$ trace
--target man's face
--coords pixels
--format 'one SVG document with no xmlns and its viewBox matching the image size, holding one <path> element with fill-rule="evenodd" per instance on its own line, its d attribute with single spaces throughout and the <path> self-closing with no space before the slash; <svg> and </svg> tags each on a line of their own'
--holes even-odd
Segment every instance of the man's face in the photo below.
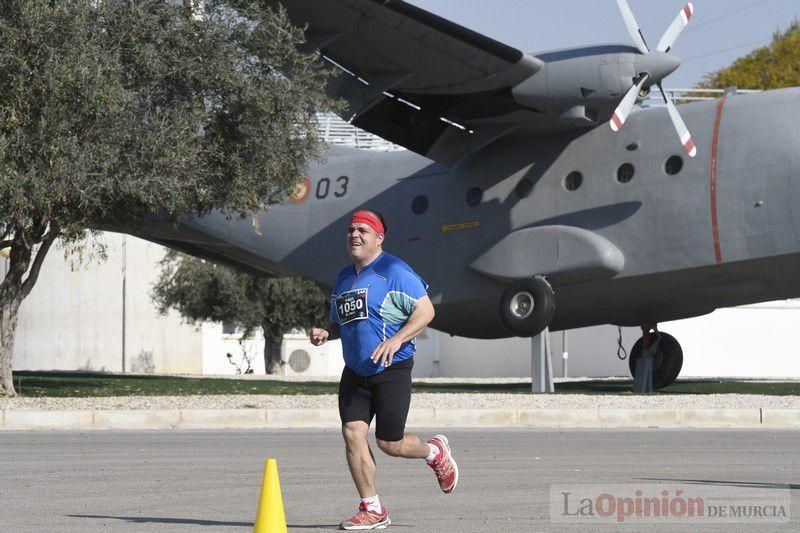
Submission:
<svg viewBox="0 0 800 533">
<path fill-rule="evenodd" d="M 350 224 L 347 231 L 346 240 L 348 251 L 353 261 L 358 261 L 362 259 L 372 257 L 377 251 L 383 240 L 383 236 L 366 224 L 360 223 Z"/>
</svg>

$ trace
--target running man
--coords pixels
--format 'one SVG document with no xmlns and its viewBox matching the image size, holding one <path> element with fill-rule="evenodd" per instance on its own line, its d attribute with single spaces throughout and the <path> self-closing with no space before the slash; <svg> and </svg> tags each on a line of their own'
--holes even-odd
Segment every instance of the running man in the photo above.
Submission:
<svg viewBox="0 0 800 533">
<path fill-rule="evenodd" d="M 415 349 L 414 339 L 434 317 L 434 308 L 427 294 L 427 284 L 406 263 L 382 250 L 387 227 L 382 215 L 375 210 L 359 210 L 352 215 L 346 234 L 346 245 L 353 264 L 342 269 L 335 280 L 331 298 L 331 323 L 325 328 L 312 328 L 310 335 L 313 345 L 320 345 L 331 339 L 341 338 L 345 364 L 340 383 L 338 400 L 348 466 L 361 500 L 358 513 L 340 524 L 340 529 L 353 530 L 382 529 L 391 524 L 387 511 L 380 503 L 375 484 L 376 464 L 367 440 L 371 418 L 376 417 L 376 441 L 379 448 L 389 456 L 424 459 L 436 474 L 441 490 L 447 494 L 455 488 L 458 480 L 458 468 L 451 455 L 447 438 L 440 434 L 425 442 L 416 435 L 404 432 L 411 397 L 411 374 Z"/>
</svg>

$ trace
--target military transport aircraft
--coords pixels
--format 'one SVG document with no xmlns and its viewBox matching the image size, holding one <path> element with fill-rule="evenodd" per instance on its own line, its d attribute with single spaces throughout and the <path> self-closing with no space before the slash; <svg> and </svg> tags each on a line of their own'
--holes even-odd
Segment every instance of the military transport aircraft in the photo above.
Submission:
<svg viewBox="0 0 800 533">
<path fill-rule="evenodd" d="M 349 261 L 343 241 L 349 214 L 364 205 L 382 211 L 388 222 L 386 249 L 407 261 L 428 281 L 436 313 L 434 329 L 473 338 L 498 338 L 609 323 L 643 327 L 645 339 L 659 322 L 706 314 L 720 307 L 799 296 L 800 288 L 800 91 L 793 89 L 727 97 L 675 107 L 659 84 L 681 63 L 669 50 L 693 13 L 692 3 L 682 8 L 655 48 L 648 47 L 625 0 L 616 0 L 634 44 L 607 44 L 531 54 L 512 48 L 400 0 L 281 0 L 294 23 L 307 28 L 307 44 L 342 71 L 328 89 L 349 104 L 343 118 L 409 150 L 388 152 L 335 148 L 300 181 L 289 202 L 271 206 L 258 216 L 259 235 L 250 221 L 230 220 L 216 214 L 187 221 L 177 230 L 152 226 L 145 237 L 188 252 L 269 275 L 301 274 L 329 288 L 338 270 Z M 683 355 L 675 338 L 662 334 L 653 377 L 656 388 L 671 383 L 679 373 Z M 663 96 L 667 107 L 637 108 L 635 102 L 656 87 Z"/>
</svg>

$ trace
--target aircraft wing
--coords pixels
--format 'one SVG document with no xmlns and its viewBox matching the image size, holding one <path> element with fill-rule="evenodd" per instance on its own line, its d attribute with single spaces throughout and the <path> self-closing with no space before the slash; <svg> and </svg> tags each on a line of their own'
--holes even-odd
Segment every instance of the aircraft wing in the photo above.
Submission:
<svg viewBox="0 0 800 533">
<path fill-rule="evenodd" d="M 320 50 L 324 57 L 341 69 L 341 74 L 329 84 L 329 94 L 346 100 L 348 107 L 341 116 L 356 126 L 443 164 L 451 165 L 466 153 L 474 152 L 515 128 L 519 123 L 534 118 L 538 111 L 515 103 L 510 89 L 537 72 L 545 65 L 541 60 L 400 0 L 271 0 L 284 5 L 293 23 L 306 29 L 307 47 Z"/>
</svg>

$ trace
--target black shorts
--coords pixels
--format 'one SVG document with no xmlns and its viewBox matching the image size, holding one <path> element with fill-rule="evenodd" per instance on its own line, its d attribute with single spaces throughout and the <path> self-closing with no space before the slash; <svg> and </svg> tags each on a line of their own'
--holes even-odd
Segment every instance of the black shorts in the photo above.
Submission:
<svg viewBox="0 0 800 533">
<path fill-rule="evenodd" d="M 413 361 L 413 357 L 391 365 L 376 375 L 365 377 L 358 375 L 345 365 L 340 382 L 338 400 L 340 416 L 343 424 L 360 420 L 370 424 L 373 417 L 376 417 L 376 439 L 388 441 L 399 441 L 403 439 L 406 421 L 410 405 Z"/>
</svg>

